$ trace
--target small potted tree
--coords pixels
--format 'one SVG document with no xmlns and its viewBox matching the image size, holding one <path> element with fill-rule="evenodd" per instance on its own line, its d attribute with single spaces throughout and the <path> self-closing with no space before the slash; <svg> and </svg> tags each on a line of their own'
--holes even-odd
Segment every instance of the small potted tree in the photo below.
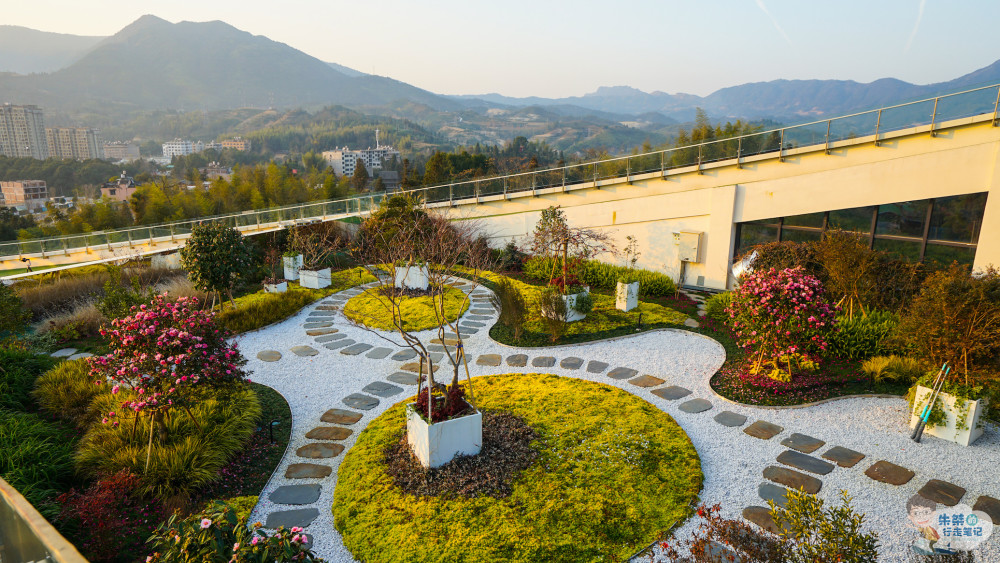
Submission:
<svg viewBox="0 0 1000 563">
<path fill-rule="evenodd" d="M 626 237 L 627 244 L 624 250 L 626 258 L 626 263 L 627 271 L 620 274 L 617 280 L 616 293 L 616 309 L 624 311 L 628 311 L 637 308 L 640 285 L 639 281 L 635 272 L 635 266 L 640 255 L 638 248 L 638 242 L 636 238 L 630 235 Z"/>
<path fill-rule="evenodd" d="M 268 266 L 269 274 L 263 281 L 264 291 L 267 293 L 282 293 L 287 291 L 287 281 L 278 275 L 279 269 L 279 264 L 283 261 L 280 252 L 277 248 L 272 247 L 268 249 L 266 257 Z"/>
<path fill-rule="evenodd" d="M 284 279 L 293 281 L 297 281 L 299 278 L 299 271 L 303 264 L 303 258 L 302 253 L 296 250 L 289 250 L 284 253 L 282 258 L 284 273 Z"/>
<path fill-rule="evenodd" d="M 318 289 L 329 287 L 331 280 L 331 269 L 328 265 L 328 258 L 347 243 L 348 237 L 340 224 L 335 222 L 321 222 L 298 227 L 294 230 L 292 244 L 293 248 L 301 253 L 302 259 L 302 265 L 298 272 L 300 284 L 303 288 Z"/>
</svg>

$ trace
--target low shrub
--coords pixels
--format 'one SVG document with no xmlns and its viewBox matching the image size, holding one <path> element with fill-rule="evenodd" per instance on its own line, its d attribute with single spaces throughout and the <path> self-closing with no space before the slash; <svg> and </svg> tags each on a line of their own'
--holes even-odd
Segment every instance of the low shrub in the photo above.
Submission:
<svg viewBox="0 0 1000 563">
<path fill-rule="evenodd" d="M 705 310 L 708 317 L 721 324 L 728 324 L 729 318 L 728 308 L 732 302 L 732 292 L 724 292 L 713 295 L 705 300 Z"/>
<path fill-rule="evenodd" d="M 857 314 L 852 318 L 846 315 L 839 315 L 835 321 L 836 330 L 829 337 L 829 351 L 843 358 L 861 360 L 891 353 L 894 349 L 891 343 L 899 322 L 899 317 L 893 313 L 880 311 L 871 311 L 867 315 Z"/>
<path fill-rule="evenodd" d="M 70 311 L 79 301 L 94 301 L 104 294 L 104 286 L 111 278 L 105 268 L 94 266 L 47 274 L 41 273 L 38 277 L 18 282 L 14 287 L 15 292 L 20 296 L 36 320 L 57 312 Z M 127 277 L 138 279 L 141 287 L 150 287 L 184 275 L 184 271 L 148 267 L 141 264 L 134 264 L 125 268 Z"/>
<path fill-rule="evenodd" d="M 405 331 L 419 331 L 437 327 L 439 322 L 435 309 L 436 303 L 440 303 L 442 295 L 437 293 L 433 296 L 429 294 L 410 297 L 403 294 L 393 298 L 381 293 L 381 288 L 372 288 L 348 300 L 343 307 L 343 313 L 347 318 L 356 323 L 385 331 L 395 331 L 393 309 L 398 306 L 399 319 Z M 444 315 L 448 322 L 454 322 L 468 309 L 470 301 L 460 289 L 445 286 L 443 291 Z M 384 288 L 390 291 L 398 291 L 394 288 Z M 434 287 L 435 293 L 442 288 Z"/>
<path fill-rule="evenodd" d="M 594 305 L 594 301 L 592 297 L 589 293 L 584 292 L 577 294 L 573 302 L 573 309 L 578 313 L 585 315 L 590 313 L 593 309 Z"/>
<path fill-rule="evenodd" d="M 497 282 L 491 295 L 491 302 L 499 312 L 499 322 L 511 330 L 515 341 L 520 340 L 523 332 L 528 313 L 528 305 L 525 296 L 511 279 L 506 277 L 501 277 Z"/>
<path fill-rule="evenodd" d="M 45 421 L 36 414 L 10 411 L 0 408 L 0 476 L 18 491 L 47 518 L 52 520 L 58 509 L 54 499 L 70 487 L 73 479 L 73 467 L 72 458 L 75 442 L 73 435 L 59 423 Z"/>
<path fill-rule="evenodd" d="M 541 324 L 551 343 L 558 342 L 565 334 L 568 328 L 566 303 L 561 293 L 553 288 L 549 287 L 537 293 L 536 302 L 536 307 L 540 314 Z"/>
<path fill-rule="evenodd" d="M 153 289 L 149 287 L 143 288 L 138 277 L 127 278 L 119 265 L 107 265 L 109 278 L 104 285 L 104 294 L 96 304 L 96 308 L 105 319 L 114 319 L 124 317 L 128 315 L 132 307 L 147 303 L 154 297 Z"/>
<path fill-rule="evenodd" d="M 496 264 L 499 271 L 508 272 L 516 272 L 522 270 L 527 255 L 518 248 L 515 242 L 511 240 L 501 249 L 496 249 L 492 251 L 494 255 L 493 262 Z"/>
<path fill-rule="evenodd" d="M 67 421 L 84 430 L 92 424 L 100 421 L 102 413 L 92 407 L 93 400 L 100 395 L 110 393 L 108 385 L 101 385 L 96 382 L 100 381 L 90 373 L 91 367 L 85 359 L 61 362 L 36 380 L 32 394 L 38 404 L 47 414 Z"/>
<path fill-rule="evenodd" d="M 25 308 L 21 299 L 14 291 L 11 287 L 0 281 L 0 337 L 4 337 L 12 334 L 17 334 L 21 332 L 31 317 L 31 313 Z"/>
<path fill-rule="evenodd" d="M 582 283 L 588 285 L 593 289 L 607 290 L 611 291 L 615 290 L 620 277 L 625 275 L 629 279 L 640 282 L 640 296 L 647 297 L 656 297 L 672 295 L 676 292 L 676 285 L 672 278 L 661 273 L 643 269 L 634 269 L 605 263 L 594 260 L 587 260 L 581 262 L 577 270 L 577 275 Z M 534 256 L 525 261 L 524 274 L 528 277 L 539 281 L 548 282 L 556 260 L 550 257 Z M 556 272 L 561 271 L 561 262 L 556 266 Z"/>
<path fill-rule="evenodd" d="M 81 300 L 72 305 L 68 309 L 46 317 L 39 323 L 37 331 L 43 333 L 50 333 L 57 341 L 64 342 L 98 334 L 101 327 L 107 320 L 93 300 Z"/>
<path fill-rule="evenodd" d="M 862 364 L 862 371 L 874 381 L 878 383 L 889 381 L 911 384 L 921 377 L 927 370 L 917 359 L 895 355 L 871 357 Z"/>
<path fill-rule="evenodd" d="M 0 409 L 6 409 L 29 412 L 36 410 L 30 394 L 37 378 L 55 365 L 57 360 L 47 356 L 37 355 L 31 350 L 0 349 Z"/>
</svg>

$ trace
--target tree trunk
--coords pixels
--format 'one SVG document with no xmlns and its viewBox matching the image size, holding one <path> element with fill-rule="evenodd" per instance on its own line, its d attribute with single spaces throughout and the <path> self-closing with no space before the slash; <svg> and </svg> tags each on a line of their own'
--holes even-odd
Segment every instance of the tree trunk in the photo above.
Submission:
<svg viewBox="0 0 1000 563">
<path fill-rule="evenodd" d="M 562 266 L 563 272 L 563 294 L 568 294 L 567 282 L 568 266 L 568 241 L 563 240 L 563 262 Z"/>
<path fill-rule="evenodd" d="M 161 444 L 165 444 L 169 437 L 169 435 L 162 411 L 156 410 L 153 416 L 153 420 L 158 434 L 158 438 Z"/>
</svg>

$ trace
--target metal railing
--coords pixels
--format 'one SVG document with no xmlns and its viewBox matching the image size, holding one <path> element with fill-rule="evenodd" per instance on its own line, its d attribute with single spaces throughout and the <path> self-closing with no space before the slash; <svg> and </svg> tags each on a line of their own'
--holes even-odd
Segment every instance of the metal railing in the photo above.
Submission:
<svg viewBox="0 0 1000 563">
<path fill-rule="evenodd" d="M 469 180 L 407 190 L 428 203 L 449 203 L 501 196 L 523 195 L 527 192 L 578 185 L 600 187 L 602 181 L 624 178 L 628 183 L 636 176 L 657 173 L 666 177 L 673 169 L 695 167 L 699 174 L 705 164 L 734 159 L 739 168 L 748 157 L 774 153 L 782 161 L 789 150 L 810 147 L 830 152 L 839 141 L 871 137 L 876 147 L 889 132 L 929 125 L 932 137 L 941 122 L 992 113 L 992 125 L 997 126 L 1000 103 L 1000 83 L 969 90 L 791 126 L 646 153 L 499 176 Z M 355 216 L 369 212 L 389 193 L 380 192 L 338 199 L 101 232 L 0 243 L 0 259 L 32 254 L 67 252 L 72 249 L 111 247 L 169 239 L 190 233 L 193 226 L 205 223 L 221 223 L 247 230 L 276 223 L 293 222 L 316 217 L 335 218 Z"/>
<path fill-rule="evenodd" d="M 41 516 L 29 502 L 4 480 L 0 477 L 0 562 L 88 563 L 86 559 Z"/>
</svg>

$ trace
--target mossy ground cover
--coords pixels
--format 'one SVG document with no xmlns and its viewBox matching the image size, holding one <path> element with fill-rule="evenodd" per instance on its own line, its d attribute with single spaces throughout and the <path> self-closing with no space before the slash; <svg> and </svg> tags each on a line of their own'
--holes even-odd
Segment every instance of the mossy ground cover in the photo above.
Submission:
<svg viewBox="0 0 1000 563">
<path fill-rule="evenodd" d="M 688 437 L 670 416 L 629 393 L 607 385 L 544 374 L 510 374 L 473 378 L 473 391 L 481 410 L 506 411 L 526 420 L 541 436 L 532 445 L 540 450 L 537 461 L 514 480 L 511 495 L 505 498 L 480 497 L 472 498 L 413 497 L 399 490 L 385 470 L 385 450 L 399 439 L 405 427 L 404 405 L 411 400 L 402 401 L 369 424 L 341 464 L 333 506 L 335 525 L 355 559 L 371 561 L 596 561 L 623 560 L 652 541 L 678 521 L 686 518 L 703 482 L 699 459 Z"/>
<path fill-rule="evenodd" d="M 380 293 L 380 288 L 376 287 L 348 300 L 344 307 L 344 313 L 349 319 L 372 328 L 388 331 L 394 331 L 389 298 Z M 426 330 L 438 326 L 438 321 L 434 311 L 432 297 L 428 296 L 400 297 L 399 306 L 404 329 L 410 331 Z M 459 288 L 447 287 L 444 293 L 445 315 L 449 321 L 456 321 L 469 307 L 469 299 Z"/>
</svg>

